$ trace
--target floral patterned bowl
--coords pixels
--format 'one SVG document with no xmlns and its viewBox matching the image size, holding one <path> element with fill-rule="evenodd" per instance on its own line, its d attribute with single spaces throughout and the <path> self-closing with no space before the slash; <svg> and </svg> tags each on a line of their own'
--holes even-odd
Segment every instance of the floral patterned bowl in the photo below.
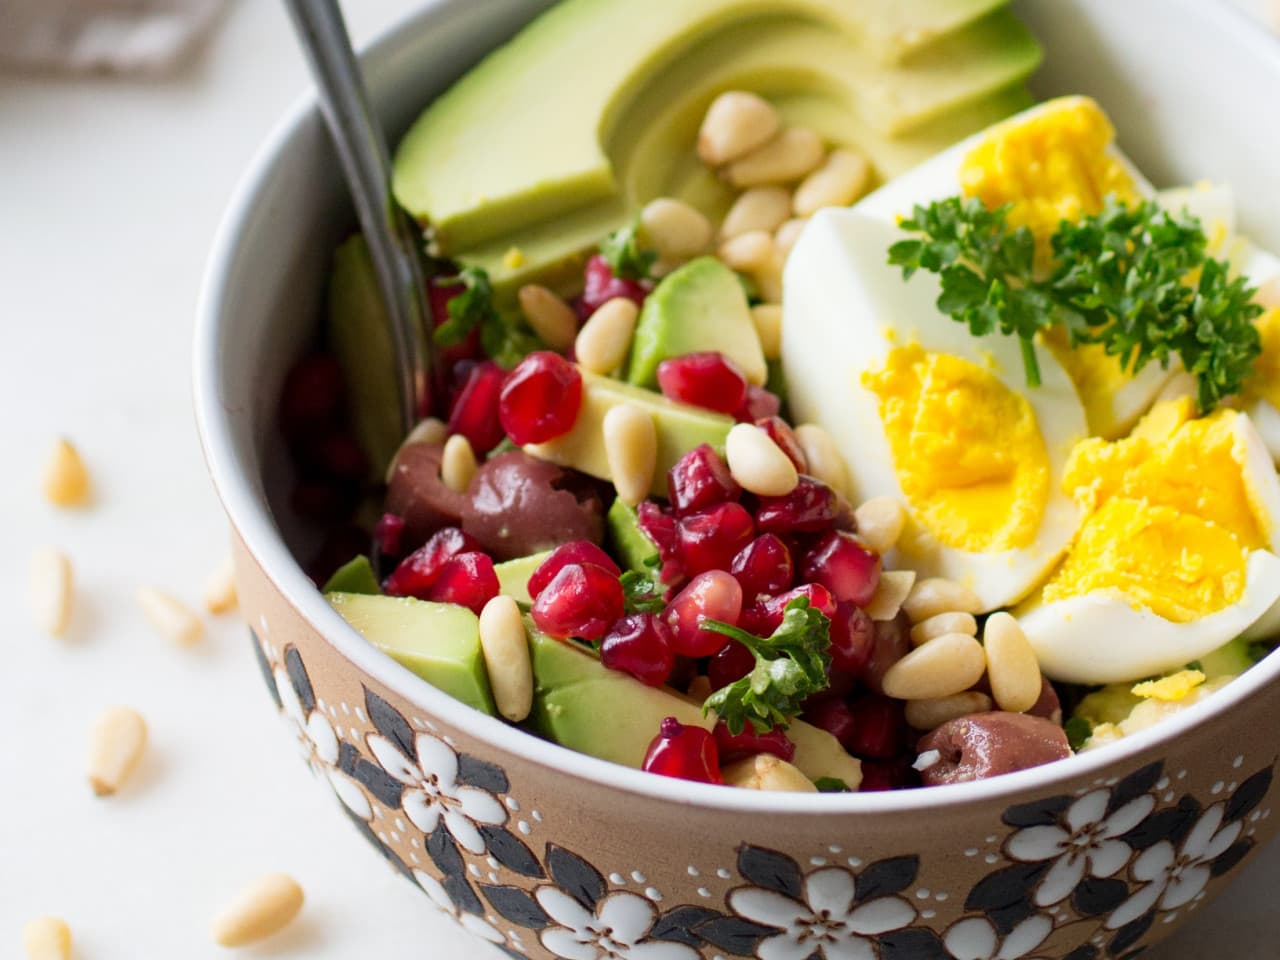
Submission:
<svg viewBox="0 0 1280 960">
<path fill-rule="evenodd" d="M 259 156 L 237 195 L 216 245 L 203 294 L 196 350 L 196 397 L 202 437 L 217 487 L 236 531 L 240 594 L 266 684 L 323 779 L 370 844 L 471 932 L 514 957 L 649 960 L 750 957 L 766 960 L 1078 960 L 1133 956 L 1192 914 L 1275 829 L 1272 788 L 1280 714 L 1280 658 L 1272 658 L 1205 703 L 1112 747 L 1071 761 L 981 783 L 891 794 L 805 795 L 736 791 L 645 775 L 545 743 L 451 700 L 363 642 L 325 603 L 292 557 L 306 532 L 281 527 L 270 506 L 288 471 L 271 421 L 285 368 L 312 334 L 329 253 L 350 218 L 335 163 L 314 107 L 308 100 L 288 117 Z M 1133 157 L 1162 180 L 1189 180 L 1206 174 L 1235 184 L 1255 235 L 1280 248 L 1280 200 L 1259 157 L 1280 156 L 1280 128 L 1258 122 L 1280 93 L 1280 51 L 1222 9 L 1192 0 L 1026 0 L 1019 7 L 1050 48 L 1043 89 L 1092 93 L 1110 109 Z M 392 32 L 365 58 L 373 93 L 390 131 L 402 130 L 426 99 L 545 4 L 523 0 L 443 0 Z"/>
</svg>

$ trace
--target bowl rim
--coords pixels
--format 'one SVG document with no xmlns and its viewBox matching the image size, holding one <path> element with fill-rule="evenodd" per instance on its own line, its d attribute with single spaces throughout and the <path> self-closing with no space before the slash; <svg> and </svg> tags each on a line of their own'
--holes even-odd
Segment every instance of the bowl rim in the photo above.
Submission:
<svg viewBox="0 0 1280 960">
<path fill-rule="evenodd" d="M 347 661 L 381 685 L 485 745 L 594 784 L 651 799 L 744 814 L 881 815 L 1006 800 L 1066 787 L 1072 782 L 1129 765 L 1140 755 L 1165 746 L 1233 710 L 1280 676 L 1280 656 L 1269 656 L 1203 702 L 1104 748 L 1050 764 L 986 780 L 911 790 L 863 793 L 805 794 L 739 790 L 657 776 L 584 754 L 516 728 L 450 697 L 372 646 L 328 604 L 289 551 L 265 504 L 241 470 L 227 410 L 220 399 L 220 320 L 228 297 L 227 282 L 255 210 L 264 200 L 272 169 L 281 162 L 299 133 L 319 116 L 314 95 L 309 90 L 295 101 L 258 148 L 236 186 L 216 232 L 201 283 L 193 342 L 193 393 L 198 435 L 214 487 L 233 527 L 249 553 L 289 606 Z M 393 59 L 397 49 L 463 11 L 469 0 L 430 0 L 423 8 L 397 19 L 360 50 L 365 63 Z M 1165 0 L 1176 5 L 1184 17 L 1207 19 L 1237 43 L 1248 45 L 1274 61 L 1280 87 L 1280 44 L 1227 3 L 1203 4 L 1195 0 Z"/>
</svg>

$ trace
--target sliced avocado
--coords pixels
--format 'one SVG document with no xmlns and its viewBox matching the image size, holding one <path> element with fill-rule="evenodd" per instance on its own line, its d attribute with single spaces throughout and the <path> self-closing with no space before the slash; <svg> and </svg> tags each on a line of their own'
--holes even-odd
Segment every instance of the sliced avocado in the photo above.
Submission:
<svg viewBox="0 0 1280 960">
<path fill-rule="evenodd" d="M 665 359 L 703 351 L 718 351 L 736 363 L 751 383 L 762 384 L 767 376 L 766 364 L 745 292 L 735 272 L 713 257 L 699 257 L 685 264 L 663 278 L 646 299 L 635 328 L 627 375 L 628 382 L 651 389 L 657 386 L 657 366 Z"/>
<path fill-rule="evenodd" d="M 355 235 L 342 244 L 335 253 L 328 293 L 328 343 L 343 369 L 348 392 L 350 413 L 356 437 L 368 461 L 372 480 L 382 478 L 402 439 L 398 413 L 399 408 L 392 346 L 384 308 L 367 245 L 362 235 Z"/>
<path fill-rule="evenodd" d="M 615 499 L 606 516 L 606 531 L 611 554 L 617 559 L 624 568 L 644 573 L 653 568 L 651 562 L 659 558 L 658 547 L 639 526 L 637 510 L 619 499 Z"/>
<path fill-rule="evenodd" d="M 1087 722 L 1091 728 L 1104 723 L 1118 724 L 1128 717 L 1135 706 L 1142 702 L 1142 698 L 1131 693 L 1133 683 L 1108 685 L 1098 689 L 1083 698 L 1073 712 L 1073 717 L 1077 717 Z"/>
<path fill-rule="evenodd" d="M 582 370 L 583 392 L 581 408 L 573 428 L 565 435 L 545 443 L 525 445 L 525 451 L 542 459 L 578 470 L 600 479 L 609 480 L 611 476 L 602 438 L 603 419 L 608 410 L 622 403 L 634 405 L 653 416 L 658 438 L 657 463 L 651 490 L 655 495 L 666 496 L 666 473 L 686 452 L 703 443 L 708 443 L 722 453 L 727 435 L 734 422 L 731 418 L 669 400 L 658 393 Z"/>
<path fill-rule="evenodd" d="M 404 597 L 372 596 L 347 593 L 329 593 L 326 598 L 337 612 L 368 641 L 428 682 L 455 698 L 487 714 L 497 715 L 479 639 L 478 618 L 469 610 L 458 605 L 434 603 Z"/>
<path fill-rule="evenodd" d="M 538 733 L 574 750 L 639 769 L 663 718 L 674 717 L 682 723 L 711 729 L 714 723 L 702 714 L 701 706 L 669 688 L 649 687 L 629 675 L 603 667 L 596 655 L 585 648 L 551 638 L 531 627 L 529 631 L 535 686 L 532 722 Z M 830 777 L 840 779 L 855 790 L 861 781 L 860 762 L 848 754 L 828 732 L 795 720 L 786 732 L 797 747 L 792 763 L 811 779 Z"/>
<path fill-rule="evenodd" d="M 499 581 L 500 593 L 515 598 L 519 603 L 532 604 L 532 599 L 529 594 L 528 587 L 529 580 L 536 569 L 550 555 L 551 551 L 545 551 L 539 553 L 495 564 L 495 572 Z"/>
<path fill-rule="evenodd" d="M 322 589 L 324 594 L 337 593 L 368 595 L 382 595 L 382 590 L 369 558 L 364 555 L 357 555 L 333 573 Z"/>
<path fill-rule="evenodd" d="M 1233 677 L 1243 673 L 1256 662 L 1250 643 L 1244 639 L 1238 638 L 1199 659 L 1199 668 L 1204 674 L 1207 681 L 1225 677 Z"/>
</svg>

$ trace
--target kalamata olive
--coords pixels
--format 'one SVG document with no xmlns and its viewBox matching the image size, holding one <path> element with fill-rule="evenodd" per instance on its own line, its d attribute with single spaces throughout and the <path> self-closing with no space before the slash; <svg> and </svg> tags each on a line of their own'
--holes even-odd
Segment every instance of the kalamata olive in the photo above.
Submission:
<svg viewBox="0 0 1280 960">
<path fill-rule="evenodd" d="M 863 684 L 874 693 L 883 694 L 882 680 L 886 671 L 905 656 L 912 649 L 909 638 L 910 622 L 901 611 L 893 620 L 874 622 L 874 640 L 871 654 L 858 677 Z"/>
<path fill-rule="evenodd" d="M 924 785 L 931 786 L 974 781 L 1034 767 L 1070 756 L 1071 752 L 1064 730 L 1045 718 L 1005 712 L 990 712 L 958 718 L 945 723 L 920 739 L 916 748 L 922 757 L 936 750 L 938 758 L 921 772 Z"/>
<path fill-rule="evenodd" d="M 1044 718 L 1061 727 L 1063 720 L 1063 715 L 1059 697 L 1051 682 L 1046 678 L 1042 678 L 1042 687 L 1039 699 L 1025 712 L 1030 715 Z"/>
<path fill-rule="evenodd" d="M 440 469 L 443 447 L 435 444 L 418 443 L 404 446 L 399 453 L 389 481 L 385 510 L 404 519 L 401 547 L 403 551 L 408 552 L 425 542 L 436 530 L 449 526 L 459 526 L 467 496 L 451 489 L 441 480 Z"/>
<path fill-rule="evenodd" d="M 491 458 L 481 465 L 470 485 L 461 510 L 461 528 L 477 540 L 495 560 L 513 559 L 546 550 L 571 541 L 584 540 L 599 544 L 604 536 L 603 504 L 592 480 L 574 471 L 540 460 L 520 451 L 511 451 Z"/>
</svg>

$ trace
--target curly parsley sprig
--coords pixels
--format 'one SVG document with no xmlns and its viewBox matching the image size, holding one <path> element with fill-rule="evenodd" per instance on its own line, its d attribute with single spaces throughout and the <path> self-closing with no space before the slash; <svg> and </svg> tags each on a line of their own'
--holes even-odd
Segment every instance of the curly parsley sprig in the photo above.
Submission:
<svg viewBox="0 0 1280 960">
<path fill-rule="evenodd" d="M 639 219 L 611 233 L 600 244 L 599 251 L 609 265 L 614 276 L 622 279 L 643 280 L 652 279 L 652 270 L 658 258 L 658 253 L 654 250 L 643 248 L 640 242 L 640 224 Z"/>
<path fill-rule="evenodd" d="M 510 369 L 528 354 L 540 348 L 540 341 L 512 314 L 504 315 L 495 306 L 493 289 L 487 272 L 480 267 L 466 266 L 455 275 L 438 278 L 433 282 L 442 286 L 460 285 L 464 288 L 447 301 L 447 318 L 436 327 L 433 337 L 438 346 L 446 348 L 461 344 L 475 330 L 479 329 L 481 346 L 485 354 L 505 369 Z"/>
<path fill-rule="evenodd" d="M 1064 326 L 1071 344 L 1097 343 L 1134 375 L 1154 360 L 1166 366 L 1175 355 L 1197 380 L 1199 407 L 1206 412 L 1242 386 L 1262 348 L 1254 322 L 1261 312 L 1245 279 L 1231 278 L 1227 265 L 1206 255 L 1207 240 L 1196 218 L 1173 215 L 1147 200 L 1132 206 L 1109 199 L 1101 212 L 1074 223 L 1063 221 L 1051 239 L 1054 264 L 1047 278 L 1037 275 L 1035 238 L 1026 227 L 1011 229 L 1007 223 L 1008 207 L 988 210 L 978 198 L 951 197 L 914 210 L 901 228 L 920 235 L 891 245 L 888 263 L 902 268 L 905 280 L 921 269 L 937 274 L 942 285 L 937 307 L 981 337 L 997 331 L 1020 339 L 1028 385 L 1039 386 L 1040 374 L 1034 346 L 1035 334 L 1055 326 Z"/>
<path fill-rule="evenodd" d="M 702 629 L 716 632 L 742 643 L 756 657 L 755 667 L 746 676 L 712 693 L 704 703 L 704 713 L 714 711 L 734 735 L 741 733 L 748 721 L 759 734 L 777 727 L 786 727 L 791 719 L 799 715 L 804 701 L 828 686 L 827 670 L 830 660 L 829 619 L 800 596 L 787 604 L 781 624 L 769 637 L 759 637 L 732 625 L 713 620 L 703 621 Z"/>
</svg>

